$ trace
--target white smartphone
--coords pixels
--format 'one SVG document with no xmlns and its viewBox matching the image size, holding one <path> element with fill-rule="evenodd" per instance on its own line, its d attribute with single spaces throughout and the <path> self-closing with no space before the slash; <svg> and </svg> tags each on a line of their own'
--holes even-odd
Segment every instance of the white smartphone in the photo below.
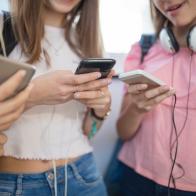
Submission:
<svg viewBox="0 0 196 196">
<path fill-rule="evenodd" d="M 20 70 L 24 70 L 26 71 L 26 75 L 25 75 L 23 80 L 19 86 L 16 91 L 16 93 L 22 90 L 27 86 L 35 72 L 35 67 L 34 67 L 31 65 L 24 63 L 19 63 L 9 59 L 2 56 L 0 56 L 0 84 L 1 84 L 7 80 L 18 71 Z"/>
<path fill-rule="evenodd" d="M 119 74 L 119 79 L 124 82 L 128 84 L 147 84 L 148 86 L 148 88 L 154 88 L 159 86 L 166 85 L 165 82 L 162 81 L 158 78 L 157 78 L 151 74 L 143 70 L 136 70 L 132 71 L 126 72 Z"/>
</svg>

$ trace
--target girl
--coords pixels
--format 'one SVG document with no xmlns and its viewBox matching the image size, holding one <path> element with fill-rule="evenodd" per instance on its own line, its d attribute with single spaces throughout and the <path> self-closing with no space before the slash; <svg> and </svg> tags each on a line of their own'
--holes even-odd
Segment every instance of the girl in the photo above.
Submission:
<svg viewBox="0 0 196 196">
<path fill-rule="evenodd" d="M 127 58 L 125 68 L 126 71 L 134 69 L 142 69 L 152 73 L 165 82 L 168 86 L 163 86 L 149 90 L 147 84 L 129 85 L 127 92 L 124 97 L 121 114 L 117 124 L 119 135 L 125 142 L 119 156 L 123 169 L 121 185 L 121 195 L 140 196 L 165 196 L 173 193 L 177 196 L 191 196 L 196 195 L 196 176 L 195 172 L 196 168 L 195 164 L 196 160 L 194 145 L 196 140 L 195 126 L 196 104 L 195 105 L 196 87 L 195 78 L 196 72 L 195 65 L 196 61 L 195 50 L 195 44 L 196 4 L 196 0 L 151 0 L 152 19 L 155 25 L 157 36 L 160 36 L 150 50 L 143 63 L 140 63 L 141 50 L 138 43 L 135 44 Z M 171 97 L 176 91 L 177 103 Z M 175 156 L 177 152 L 177 159 Z"/>
<path fill-rule="evenodd" d="M 93 128 L 99 128 L 103 119 L 109 111 L 111 99 L 108 86 L 111 81 L 111 76 L 105 79 L 97 80 L 102 75 L 98 72 L 79 75 L 73 75 L 81 58 L 88 57 L 101 57 L 102 53 L 101 40 L 98 23 L 98 0 L 41 0 L 37 1 L 33 0 L 11 0 L 11 14 L 13 27 L 18 44 L 9 56 L 9 57 L 18 61 L 26 61 L 36 66 L 37 70 L 35 78 L 32 82 L 34 86 L 27 104 L 26 111 L 22 116 L 6 133 L 8 141 L 5 146 L 4 157 L 0 159 L 0 195 L 45 196 L 54 195 L 78 195 L 93 196 L 106 195 L 104 184 L 96 167 L 91 147 L 87 137 Z"/>
</svg>

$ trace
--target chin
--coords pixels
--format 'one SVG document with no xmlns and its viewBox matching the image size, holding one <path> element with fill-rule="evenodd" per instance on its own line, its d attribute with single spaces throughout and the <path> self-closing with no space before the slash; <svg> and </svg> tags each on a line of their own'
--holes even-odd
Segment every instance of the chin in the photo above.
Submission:
<svg viewBox="0 0 196 196">
<path fill-rule="evenodd" d="M 171 20 L 171 23 L 176 27 L 184 27 L 188 26 L 193 22 L 189 20 L 184 18 L 184 19 L 175 20 Z"/>
<path fill-rule="evenodd" d="M 55 7 L 54 8 L 54 9 L 56 12 L 63 13 L 65 14 L 70 12 L 73 8 L 74 7 L 70 7 L 70 8 L 66 6 L 65 8 L 62 6 L 58 6 L 60 7 L 57 6 Z"/>
<path fill-rule="evenodd" d="M 55 10 L 57 12 L 66 14 L 67 13 L 68 13 L 74 9 L 79 2 L 80 1 L 73 1 L 69 3 L 65 4 L 67 3 L 64 3 L 60 2 L 62 3 L 57 2 L 53 1 L 55 2 L 51 2 L 53 10 Z"/>
</svg>

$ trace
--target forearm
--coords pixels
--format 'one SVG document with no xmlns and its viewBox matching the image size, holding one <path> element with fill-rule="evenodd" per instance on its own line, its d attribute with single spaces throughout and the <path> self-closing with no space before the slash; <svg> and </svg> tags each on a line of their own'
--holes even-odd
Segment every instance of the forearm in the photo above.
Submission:
<svg viewBox="0 0 196 196">
<path fill-rule="evenodd" d="M 135 134 L 139 127 L 143 118 L 144 114 L 139 113 L 133 105 L 129 104 L 128 106 L 123 109 L 119 118 L 117 122 L 117 128 L 119 136 L 121 139 L 126 140 L 130 139 Z"/>
<path fill-rule="evenodd" d="M 83 128 L 84 134 L 88 136 L 89 137 L 92 133 L 93 131 L 93 134 L 99 130 L 103 123 L 103 120 L 98 120 L 92 116 L 90 110 L 88 110 L 85 116 L 83 123 Z"/>
</svg>

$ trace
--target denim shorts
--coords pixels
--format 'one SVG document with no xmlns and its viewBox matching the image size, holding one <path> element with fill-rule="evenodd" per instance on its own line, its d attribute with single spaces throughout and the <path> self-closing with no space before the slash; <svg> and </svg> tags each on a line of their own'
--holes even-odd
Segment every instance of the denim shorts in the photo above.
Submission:
<svg viewBox="0 0 196 196">
<path fill-rule="evenodd" d="M 78 160 L 68 165 L 67 166 L 67 178 L 65 176 L 65 167 L 57 167 L 56 171 L 57 187 L 57 196 L 64 196 L 65 188 L 65 179 L 67 179 L 67 195 L 70 196 L 107 196 L 106 189 L 101 176 L 97 169 L 93 154 L 90 153 L 83 156 Z M 55 178 L 53 169 L 50 170 L 43 173 L 31 174 L 20 174 L 0 173 L 0 196 L 55 196 L 55 181 L 54 183 Z"/>
</svg>

